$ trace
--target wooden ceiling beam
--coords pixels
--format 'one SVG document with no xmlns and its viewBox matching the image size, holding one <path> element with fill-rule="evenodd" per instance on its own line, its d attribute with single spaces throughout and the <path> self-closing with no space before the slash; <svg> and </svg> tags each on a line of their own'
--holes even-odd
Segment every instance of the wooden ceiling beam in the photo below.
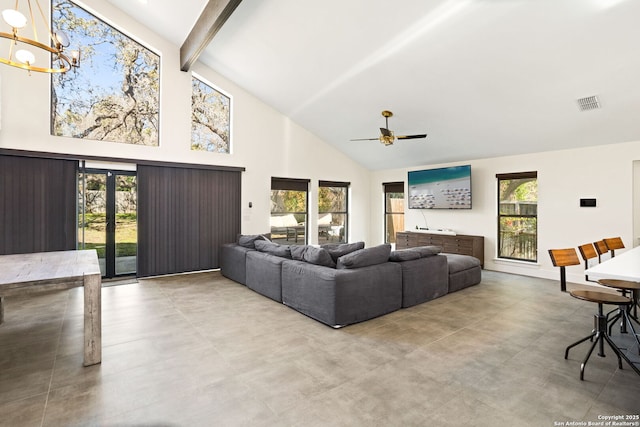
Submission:
<svg viewBox="0 0 640 427">
<path fill-rule="evenodd" d="M 180 49 L 180 65 L 182 71 L 188 71 L 198 58 L 202 52 L 238 6 L 242 0 L 209 0 L 194 26 Z"/>
</svg>

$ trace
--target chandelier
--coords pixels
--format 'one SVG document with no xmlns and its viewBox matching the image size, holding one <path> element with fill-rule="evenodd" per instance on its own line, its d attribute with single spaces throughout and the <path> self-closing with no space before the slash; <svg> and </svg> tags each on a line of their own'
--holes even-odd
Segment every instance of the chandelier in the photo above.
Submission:
<svg viewBox="0 0 640 427">
<path fill-rule="evenodd" d="M 2 20 L 11 27 L 11 33 L 0 32 L 0 38 L 9 40 L 8 54 L 0 53 L 0 63 L 31 71 L 47 73 L 64 73 L 73 68 L 79 67 L 80 61 L 80 50 L 72 50 L 68 55 L 64 53 L 64 49 L 68 47 L 70 43 L 69 39 L 63 31 L 52 32 L 49 26 L 38 0 L 34 0 L 48 34 L 46 38 L 50 39 L 50 44 L 46 44 L 39 41 L 34 16 L 34 12 L 31 0 L 26 0 L 28 10 L 29 20 L 19 9 L 19 0 L 16 0 L 14 9 L 6 9 L 1 12 Z M 35 52 L 43 52 L 51 54 L 51 66 L 37 66 Z M 32 29 L 33 37 L 29 38 L 19 34 L 21 30 L 29 25 Z"/>
</svg>

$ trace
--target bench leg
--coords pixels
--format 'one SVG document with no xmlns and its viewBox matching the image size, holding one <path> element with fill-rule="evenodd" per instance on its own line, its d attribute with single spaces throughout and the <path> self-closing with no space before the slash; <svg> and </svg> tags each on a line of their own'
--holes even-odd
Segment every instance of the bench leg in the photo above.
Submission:
<svg viewBox="0 0 640 427">
<path fill-rule="evenodd" d="M 0 324 L 2 324 L 4 320 L 4 300 L 3 302 L 4 297 L 0 297 Z"/>
</svg>

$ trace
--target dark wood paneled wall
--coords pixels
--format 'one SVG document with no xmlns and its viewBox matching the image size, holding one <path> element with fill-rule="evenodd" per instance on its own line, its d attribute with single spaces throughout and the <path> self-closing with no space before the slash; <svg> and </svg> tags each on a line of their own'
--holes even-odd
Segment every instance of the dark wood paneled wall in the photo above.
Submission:
<svg viewBox="0 0 640 427">
<path fill-rule="evenodd" d="M 0 155 L 0 254 L 10 254 L 65 250 L 72 250 L 76 248 L 76 179 L 78 161 L 22 157 L 18 156 Z"/>
<path fill-rule="evenodd" d="M 138 276 L 142 277 L 219 268 L 219 252 L 221 244 L 234 241 L 241 228 L 241 172 L 192 169 L 173 167 L 145 166 L 139 165 L 138 170 L 138 246 Z"/>
</svg>

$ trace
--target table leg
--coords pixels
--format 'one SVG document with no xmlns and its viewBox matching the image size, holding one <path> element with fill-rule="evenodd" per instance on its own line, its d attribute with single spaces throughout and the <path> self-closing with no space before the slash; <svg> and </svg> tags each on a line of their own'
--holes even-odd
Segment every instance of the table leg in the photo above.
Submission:
<svg viewBox="0 0 640 427">
<path fill-rule="evenodd" d="M 0 297 L 0 324 L 2 324 L 4 320 L 4 303 L 3 298 L 5 297 Z"/>
<path fill-rule="evenodd" d="M 84 366 L 88 366 L 101 363 L 101 278 L 99 274 L 97 275 L 84 275 Z"/>
</svg>

